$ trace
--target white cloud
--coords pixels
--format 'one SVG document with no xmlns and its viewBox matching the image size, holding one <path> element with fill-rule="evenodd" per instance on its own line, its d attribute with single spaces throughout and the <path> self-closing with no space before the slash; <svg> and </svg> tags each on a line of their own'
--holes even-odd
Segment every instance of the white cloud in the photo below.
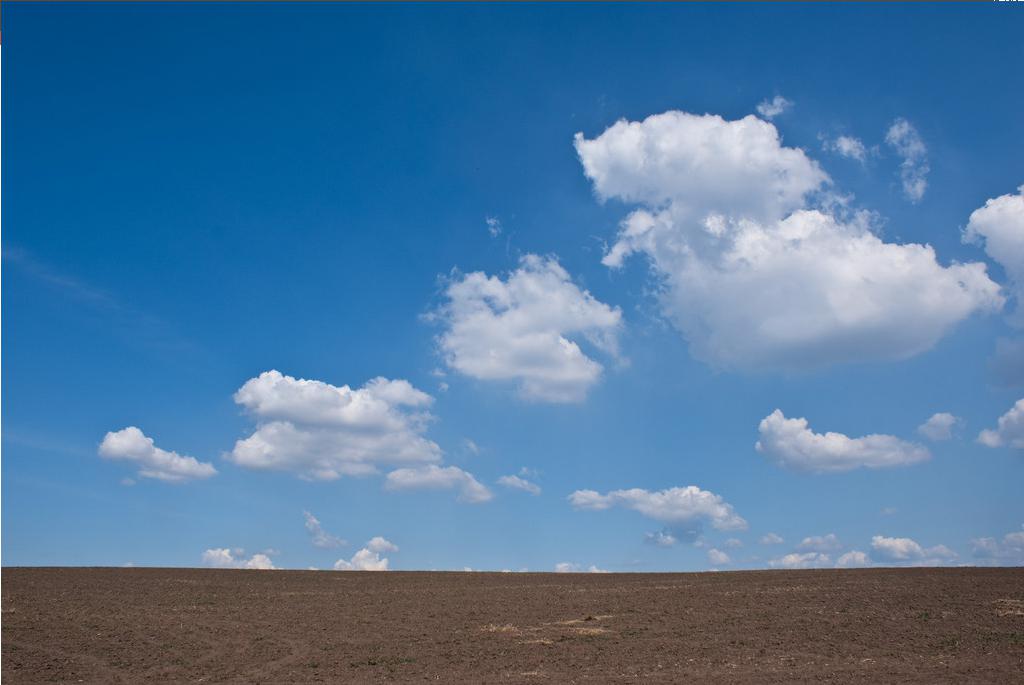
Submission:
<svg viewBox="0 0 1024 685">
<path fill-rule="evenodd" d="M 501 221 L 496 217 L 489 216 L 485 218 L 488 231 L 492 238 L 496 238 L 502 233 L 503 227 Z"/>
<path fill-rule="evenodd" d="M 895 538 L 876 535 L 872 539 L 871 545 L 872 549 L 871 556 L 876 560 L 892 562 L 914 562 L 932 565 L 956 558 L 956 554 L 951 550 L 943 545 L 925 548 L 911 538 Z"/>
<path fill-rule="evenodd" d="M 617 269 L 632 252 L 646 254 L 659 281 L 659 299 L 663 313 L 690 343 L 691 352 L 699 359 L 724 368 L 784 370 L 814 368 L 839 363 L 904 359 L 929 349 L 954 326 L 975 312 L 997 310 L 1003 302 L 998 285 L 988 279 L 984 263 L 940 265 L 932 248 L 926 245 L 886 243 L 874 231 L 868 212 L 851 213 L 835 204 L 812 209 L 808 201 L 831 183 L 828 175 L 800 149 L 784 147 L 774 126 L 752 116 L 729 122 L 718 116 L 669 111 L 638 122 L 619 121 L 592 141 L 577 133 L 575 145 L 586 174 L 600 199 L 615 198 L 642 206 L 625 217 L 617 240 L 602 262 Z"/>
<path fill-rule="evenodd" d="M 371 539 L 366 545 L 355 553 L 349 560 L 339 559 L 333 566 L 334 570 L 343 571 L 387 571 L 389 567 L 389 559 L 383 558 L 381 554 L 399 551 L 399 547 L 382 537 L 378 536 Z"/>
<path fill-rule="evenodd" d="M 953 438 L 953 430 L 962 422 L 959 418 L 948 412 L 940 412 L 933 415 L 926 421 L 917 428 L 917 432 L 928 439 L 935 441 L 944 441 Z"/>
<path fill-rule="evenodd" d="M 315 547 L 322 548 L 333 548 L 346 545 L 346 541 L 329 533 L 323 529 L 319 520 L 309 511 L 303 512 L 305 521 L 304 526 L 310 534 L 312 543 Z"/>
<path fill-rule="evenodd" d="M 376 553 L 389 553 L 399 552 L 399 547 L 381 536 L 376 536 L 367 543 L 366 548 L 370 551 Z"/>
<path fill-rule="evenodd" d="M 803 553 L 791 553 L 769 561 L 769 566 L 773 568 L 795 569 L 814 568 L 830 565 L 831 561 L 831 557 L 827 554 L 815 552 L 805 552 Z"/>
<path fill-rule="evenodd" d="M 971 539 L 970 543 L 972 547 L 972 553 L 974 557 L 987 559 L 994 558 L 999 558 L 1001 549 L 998 542 L 995 538 L 989 537 Z"/>
<path fill-rule="evenodd" d="M 861 467 L 870 468 L 884 468 L 914 464 L 929 459 L 931 455 L 925 447 L 888 435 L 869 435 L 859 438 L 852 438 L 840 433 L 830 432 L 823 434 L 813 433 L 805 418 L 788 419 L 778 409 L 761 421 L 759 427 L 760 438 L 755 446 L 757 450 L 784 467 L 815 472 L 835 472 L 846 471 Z"/>
<path fill-rule="evenodd" d="M 578 564 L 567 562 L 560 562 L 555 564 L 554 571 L 556 573 L 579 573 L 583 572 L 590 573 L 607 573 L 609 572 L 594 565 L 590 566 L 585 570 Z"/>
<path fill-rule="evenodd" d="M 984 206 L 973 211 L 963 234 L 963 242 L 980 244 L 984 247 L 986 254 L 1003 268 L 1009 282 L 1008 289 L 1016 301 L 1015 309 L 1008 322 L 1017 327 L 1024 326 L 1024 308 L 1020 307 L 1024 295 L 1024 184 L 1016 194 L 1008 194 L 987 200 Z M 1024 338 L 999 338 L 996 343 L 996 349 L 990 364 L 997 381 L 1003 386 L 1016 386 L 1024 384 Z"/>
<path fill-rule="evenodd" d="M 233 398 L 258 420 L 257 429 L 251 436 L 237 442 L 226 458 L 240 466 L 256 469 L 289 471 L 310 480 L 334 480 L 344 475 L 357 476 L 376 473 L 378 465 L 436 462 L 441 459 L 440 447 L 422 435 L 432 417 L 426 409 L 434 399 L 404 380 L 373 379 L 358 389 L 313 380 L 297 379 L 272 370 L 247 381 Z"/>
<path fill-rule="evenodd" d="M 998 419 L 997 428 L 982 430 L 978 437 L 978 442 L 986 446 L 995 448 L 1006 445 L 1019 449 L 1024 449 L 1024 398 L 1016 402 L 1014 406 Z"/>
<path fill-rule="evenodd" d="M 675 545 L 679 541 L 669 530 L 662 530 L 664 531 L 647 532 L 644 537 L 645 542 L 661 547 L 670 547 Z"/>
<path fill-rule="evenodd" d="M 245 568 L 263 570 L 271 570 L 276 569 L 268 556 L 263 554 L 253 554 L 251 558 L 245 561 Z"/>
<path fill-rule="evenodd" d="M 237 548 L 233 549 L 225 548 L 212 548 L 204 551 L 202 555 L 202 561 L 204 565 L 216 568 L 225 568 L 271 570 L 276 568 L 267 554 L 257 553 L 248 558 L 244 558 L 244 550 Z"/>
<path fill-rule="evenodd" d="M 862 141 L 856 137 L 844 135 L 840 135 L 834 139 L 824 139 L 823 144 L 823 148 L 827 151 L 834 152 L 844 157 L 856 160 L 863 163 L 867 160 L 868 151 Z"/>
<path fill-rule="evenodd" d="M 743 542 L 736 538 L 728 538 L 723 544 L 724 547 L 731 548 L 739 548 L 743 547 Z"/>
<path fill-rule="evenodd" d="M 340 559 L 336 561 L 333 567 L 335 571 L 388 571 L 389 559 L 381 557 L 379 553 L 372 552 L 364 547 L 354 554 L 350 560 Z"/>
<path fill-rule="evenodd" d="M 759 114 L 765 118 L 770 120 L 786 111 L 792 107 L 793 103 L 789 100 L 779 95 L 775 95 L 771 100 L 766 99 L 762 101 L 757 105 L 756 109 Z"/>
<path fill-rule="evenodd" d="M 181 483 L 191 480 L 208 478 L 218 473 L 212 464 L 198 461 L 194 457 L 181 455 L 175 452 L 161 449 L 137 427 L 129 426 L 119 431 L 108 432 L 99 446 L 99 455 L 106 459 L 131 461 L 139 465 L 138 476 L 174 483 Z"/>
<path fill-rule="evenodd" d="M 830 182 L 826 173 L 800 149 L 783 147 L 774 126 L 751 116 L 732 122 L 715 115 L 694 115 L 676 110 L 648 117 L 642 122 L 619 121 L 591 141 L 577 132 L 574 143 L 585 172 L 601 199 L 617 198 L 627 202 L 643 204 L 654 210 L 664 207 L 672 209 L 672 220 L 695 222 L 704 234 L 714 237 L 716 226 L 704 225 L 709 216 L 727 220 L 733 215 L 757 221 L 777 220 L 804 206 L 804 196 Z M 632 250 L 641 246 L 639 238 L 656 238 L 627 230 L 604 262 L 614 266 Z"/>
<path fill-rule="evenodd" d="M 927 148 L 915 127 L 905 119 L 899 118 L 892 123 L 887 132 L 885 140 L 897 153 L 902 159 L 900 167 L 900 175 L 903 192 L 907 199 L 915 203 L 921 200 L 927 188 L 927 175 L 930 170 L 927 158 Z"/>
<path fill-rule="evenodd" d="M 521 490 L 529 493 L 533 495 L 539 495 L 542 489 L 536 484 L 519 476 L 513 475 L 507 475 L 499 478 L 497 482 L 502 485 L 508 488 Z"/>
<path fill-rule="evenodd" d="M 832 533 L 822 536 L 815 536 L 805 537 L 797 547 L 799 551 L 829 552 L 840 550 L 842 545 L 837 536 Z"/>
<path fill-rule="evenodd" d="M 712 548 L 707 551 L 707 555 L 709 563 L 715 566 L 727 565 L 731 563 L 731 559 L 728 554 L 715 548 Z"/>
<path fill-rule="evenodd" d="M 957 553 L 944 545 L 938 545 L 933 547 L 926 549 L 926 556 L 935 560 L 947 560 L 954 559 L 958 557 Z"/>
<path fill-rule="evenodd" d="M 1024 564 L 1024 530 L 1007 533 L 1000 542 L 991 537 L 972 539 L 970 543 L 972 547 L 972 553 L 975 558 L 1007 562 L 1018 564 Z"/>
<path fill-rule="evenodd" d="M 486 502 L 493 498 L 491 491 L 479 482 L 469 473 L 455 466 L 441 467 L 434 464 L 422 467 L 397 469 L 387 474 L 385 488 L 392 491 L 426 489 L 459 489 L 458 501 L 469 503 L 479 503 Z"/>
<path fill-rule="evenodd" d="M 836 568 L 849 568 L 869 566 L 871 562 L 867 554 L 861 551 L 853 550 L 842 555 L 836 560 Z"/>
<path fill-rule="evenodd" d="M 651 519 L 670 524 L 683 524 L 708 520 L 715 529 L 722 530 L 747 529 L 747 522 L 734 511 L 733 507 L 716 494 L 691 485 L 686 487 L 675 487 L 659 491 L 650 491 L 638 488 L 611 491 L 604 495 L 592 490 L 579 490 L 572 493 L 568 499 L 574 508 L 588 510 L 604 510 L 617 505 L 634 510 Z"/>
<path fill-rule="evenodd" d="M 469 452 L 475 456 L 477 456 L 481 453 L 481 449 L 476 442 L 471 439 L 467 438 L 463 440 L 463 445 L 465 450 Z"/>
<path fill-rule="evenodd" d="M 445 330 L 437 339 L 446 364 L 453 370 L 480 380 L 517 382 L 520 396 L 528 400 L 547 402 L 581 402 L 602 374 L 603 366 L 583 353 L 579 343 L 583 341 L 614 358 L 618 356 L 618 336 L 622 326 L 621 311 L 598 301 L 587 291 L 579 288 L 555 259 L 526 254 L 520 261 L 519 267 L 505 279 L 480 272 L 470 273 L 449 283 L 445 291 L 447 302 L 432 316 L 444 324 Z"/>
<path fill-rule="evenodd" d="M 237 563 L 232 550 L 225 548 L 212 548 L 204 551 L 202 555 L 202 560 L 205 565 L 215 567 L 232 567 Z"/>
<path fill-rule="evenodd" d="M 780 544 L 784 543 L 784 539 L 780 536 L 773 532 L 770 532 L 760 538 L 760 544 L 765 545 L 769 545 Z"/>
<path fill-rule="evenodd" d="M 963 234 L 964 242 L 982 244 L 987 255 L 1002 266 L 1010 283 L 1010 289 L 1017 301 L 1017 307 L 1011 322 L 1018 326 L 1024 325 L 1024 311 L 1021 310 L 1020 303 L 1024 294 L 1024 185 L 1021 185 L 1016 194 L 1008 194 L 987 200 L 984 206 L 973 211 Z"/>
</svg>

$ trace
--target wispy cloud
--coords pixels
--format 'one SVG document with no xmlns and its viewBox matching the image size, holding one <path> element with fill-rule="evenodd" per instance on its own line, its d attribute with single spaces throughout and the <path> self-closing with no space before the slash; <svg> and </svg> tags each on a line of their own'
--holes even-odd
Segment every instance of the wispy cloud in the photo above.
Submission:
<svg viewBox="0 0 1024 685">
<path fill-rule="evenodd" d="M 311 541 L 314 546 L 320 548 L 333 548 L 343 546 L 347 544 L 345 540 L 329 533 L 322 526 L 318 518 L 314 516 L 310 511 L 303 512 L 305 521 L 304 525 L 311 537 Z"/>
<path fill-rule="evenodd" d="M 498 484 L 511 489 L 516 489 L 524 491 L 534 495 L 539 495 L 542 489 L 536 484 L 519 476 L 513 475 L 507 475 L 501 477 L 497 480 Z"/>
<path fill-rule="evenodd" d="M 866 161 L 870 151 L 861 140 L 853 136 L 845 135 L 840 135 L 833 139 L 822 136 L 822 146 L 825 151 L 833 152 L 847 158 L 853 159 L 862 163 Z"/>
<path fill-rule="evenodd" d="M 766 99 L 760 102 L 756 108 L 759 114 L 766 119 L 771 120 L 785 112 L 793 106 L 793 102 L 779 95 L 775 95 L 771 100 Z"/>
<path fill-rule="evenodd" d="M 886 134 L 886 141 L 902 159 L 900 167 L 900 176 L 903 192 L 906 198 L 913 203 L 919 202 L 923 197 L 927 188 L 927 176 L 930 170 L 927 157 L 927 147 L 915 127 L 905 119 L 899 117 L 891 125 Z"/>
<path fill-rule="evenodd" d="M 2 259 L 6 266 L 60 294 L 64 298 L 86 306 L 85 310 L 104 321 L 108 329 L 120 337 L 132 343 L 138 343 L 163 354 L 197 353 L 204 351 L 197 343 L 184 337 L 168 322 L 128 304 L 116 295 L 66 273 L 38 259 L 26 250 L 15 246 L 5 245 L 2 249 Z"/>
<path fill-rule="evenodd" d="M 501 221 L 497 217 L 487 216 L 485 220 L 489 234 L 494 238 L 498 237 L 502 233 L 503 227 Z"/>
</svg>

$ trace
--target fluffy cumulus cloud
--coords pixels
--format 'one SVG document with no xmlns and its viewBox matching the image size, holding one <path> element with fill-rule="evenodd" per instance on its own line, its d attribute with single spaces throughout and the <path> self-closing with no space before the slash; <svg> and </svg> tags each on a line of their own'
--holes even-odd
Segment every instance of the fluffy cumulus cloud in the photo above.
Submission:
<svg viewBox="0 0 1024 685">
<path fill-rule="evenodd" d="M 917 428 L 917 432 L 921 435 L 933 441 L 941 441 L 950 440 L 953 436 L 954 429 L 960 424 L 961 420 L 952 414 L 947 412 L 941 412 L 933 415 L 926 421 Z"/>
<path fill-rule="evenodd" d="M 869 566 L 871 563 L 870 557 L 863 551 L 853 550 L 842 555 L 836 560 L 836 568 L 852 568 Z"/>
<path fill-rule="evenodd" d="M 762 221 L 776 220 L 803 206 L 806 195 L 830 181 L 826 173 L 800 149 L 783 147 L 775 126 L 752 116 L 732 122 L 715 115 L 696 115 L 672 110 L 637 123 L 620 120 L 595 139 L 589 140 L 577 132 L 574 144 L 586 174 L 601 199 L 613 198 L 671 212 L 662 219 L 697 224 L 710 239 L 734 215 Z M 648 235 L 642 229 L 646 219 L 658 219 L 648 212 L 640 212 L 635 226 L 629 219 L 619 242 L 604 260 L 613 267 L 632 251 L 646 247 L 647 242 L 671 236 Z M 703 246 L 697 243 L 678 247 L 696 249 Z"/>
<path fill-rule="evenodd" d="M 541 493 L 541 488 L 536 484 L 520 476 L 514 475 L 507 475 L 499 478 L 497 482 L 507 488 L 520 490 L 536 496 Z"/>
<path fill-rule="evenodd" d="M 975 558 L 998 563 L 1024 564 L 1024 525 L 1021 530 L 1008 533 L 1000 540 L 990 537 L 971 539 L 972 554 Z"/>
<path fill-rule="evenodd" d="M 493 499 L 493 493 L 469 473 L 455 466 L 441 467 L 434 464 L 422 467 L 406 468 L 394 470 L 387 474 L 385 488 L 392 491 L 409 490 L 457 490 L 459 501 L 470 503 L 482 503 Z"/>
<path fill-rule="evenodd" d="M 759 542 L 763 545 L 771 545 L 780 544 L 784 543 L 784 539 L 780 536 L 773 532 L 769 532 L 760 538 Z"/>
<path fill-rule="evenodd" d="M 715 548 L 712 548 L 707 551 L 707 557 L 710 564 L 717 566 L 729 565 L 732 560 L 728 554 Z"/>
<path fill-rule="evenodd" d="M 647 517 L 660 522 L 676 525 L 690 524 L 708 521 L 713 528 L 720 530 L 741 530 L 747 528 L 747 523 L 720 495 L 693 486 L 671 488 L 659 491 L 650 491 L 638 488 L 611 491 L 605 494 L 590 490 L 579 490 L 572 493 L 568 498 L 573 507 L 584 510 L 603 510 L 618 506 L 634 510 Z"/>
<path fill-rule="evenodd" d="M 823 139 L 823 148 L 827 151 L 831 151 L 844 157 L 856 160 L 863 163 L 867 160 L 868 150 L 862 141 L 856 137 L 844 135 L 840 135 L 833 139 Z"/>
<path fill-rule="evenodd" d="M 927 176 L 930 170 L 927 157 L 927 147 L 915 127 L 905 119 L 899 118 L 892 123 L 887 131 L 885 139 L 887 144 L 901 157 L 900 172 L 900 178 L 903 192 L 905 197 L 912 202 L 916 203 L 922 199 L 927 189 Z"/>
<path fill-rule="evenodd" d="M 438 462 L 442 457 L 438 445 L 422 436 L 431 418 L 428 409 L 433 399 L 406 381 L 375 378 L 358 389 L 312 380 L 299 379 L 271 370 L 247 381 L 233 397 L 258 422 L 253 435 L 237 442 L 226 458 L 241 466 L 255 469 L 288 471 L 310 480 L 333 480 L 345 475 L 356 476 L 377 473 L 379 465 L 398 465 Z"/>
<path fill-rule="evenodd" d="M 761 421 L 759 427 L 760 438 L 755 446 L 758 451 L 786 468 L 815 472 L 840 472 L 862 467 L 869 468 L 883 468 L 915 464 L 930 459 L 930 452 L 923 446 L 905 441 L 893 436 L 873 434 L 858 438 L 851 438 L 841 433 L 829 432 L 822 434 L 812 432 L 805 418 L 790 419 L 777 409 Z"/>
<path fill-rule="evenodd" d="M 258 570 L 272 570 L 276 568 L 267 553 L 257 553 L 245 559 L 244 550 L 239 548 L 212 548 L 204 551 L 202 555 L 202 561 L 204 565 L 215 568 L 253 569 Z"/>
<path fill-rule="evenodd" d="M 956 558 L 956 553 L 943 545 L 925 548 L 911 538 L 899 538 L 876 535 L 872 538 L 871 547 L 871 556 L 875 561 L 901 563 L 909 562 L 922 565 L 937 565 Z"/>
<path fill-rule="evenodd" d="M 208 478 L 218 473 L 211 463 L 200 462 L 193 457 L 181 455 L 175 452 L 161 449 L 137 427 L 130 426 L 119 431 L 108 432 L 99 446 L 99 455 L 106 459 L 128 461 L 138 465 L 138 477 L 155 479 L 173 483 L 180 483 L 192 480 Z"/>
<path fill-rule="evenodd" d="M 1021 309 L 1020 302 L 1024 293 L 1024 184 L 1013 194 L 1008 194 L 987 200 L 984 206 L 972 212 L 964 232 L 964 241 L 982 245 L 989 257 L 1002 266 L 1010 283 L 1010 288 L 1017 301 L 1017 309 L 1011 321 L 1018 326 L 1024 324 L 1024 313 Z"/>
<path fill-rule="evenodd" d="M 794 552 L 775 559 L 770 560 L 768 564 L 771 568 L 792 569 L 817 568 L 827 566 L 831 564 L 831 557 L 827 554 L 816 552 Z"/>
<path fill-rule="evenodd" d="M 842 545 L 837 536 L 832 533 L 822 536 L 815 536 L 805 537 L 797 547 L 798 551 L 832 552 L 841 549 Z"/>
<path fill-rule="evenodd" d="M 775 95 L 771 100 L 766 99 L 762 101 L 757 105 L 756 109 L 759 114 L 766 119 L 770 120 L 780 115 L 792 107 L 793 103 L 789 100 L 779 95 Z"/>
<path fill-rule="evenodd" d="M 1016 402 L 1014 406 L 999 418 L 996 428 L 982 430 L 978 437 L 978 442 L 989 447 L 995 447 L 1008 446 L 1019 449 L 1024 449 L 1024 398 Z"/>
<path fill-rule="evenodd" d="M 577 134 L 574 142 L 585 172 L 600 199 L 614 198 L 639 206 L 624 219 L 618 236 L 602 262 L 617 269 L 635 252 L 646 256 L 657 276 L 662 311 L 688 341 L 695 357 L 725 368 L 784 370 L 814 368 L 838 363 L 903 359 L 929 349 L 954 326 L 975 312 L 998 310 L 1003 302 L 999 286 L 989 279 L 984 263 L 941 265 L 930 245 L 886 243 L 874 230 L 870 213 L 844 210 L 841 203 L 826 202 L 830 178 L 803 150 L 784 146 L 774 125 L 752 116 L 731 122 L 718 116 L 669 111 L 638 122 L 619 121 L 593 140 Z"/>
<path fill-rule="evenodd" d="M 388 571 L 390 559 L 380 556 L 385 553 L 398 552 L 399 548 L 388 540 L 379 536 L 371 539 L 364 547 L 359 550 L 349 559 L 339 559 L 333 566 L 334 570 L 345 571 Z"/>
<path fill-rule="evenodd" d="M 581 401 L 602 376 L 603 366 L 585 353 L 579 344 L 583 343 L 612 357 L 618 356 L 618 338 L 622 323 L 621 311 L 597 300 L 588 291 L 580 289 L 555 259 L 526 254 L 521 260 L 518 268 L 505 278 L 473 272 L 451 281 L 445 291 L 446 303 L 432 316 L 446 328 L 437 340 L 448 368 L 470 377 L 482 380 L 516 382 L 520 396 L 528 400 L 561 403 Z"/>
<path fill-rule="evenodd" d="M 320 548 L 334 548 L 346 545 L 346 541 L 325 531 L 320 522 L 312 513 L 305 511 L 304 514 L 305 523 L 304 524 L 311 537 L 311 541 L 314 546 Z"/>
<path fill-rule="evenodd" d="M 398 552 L 399 550 L 398 546 L 384 538 L 380 536 L 376 536 L 367 543 L 366 548 L 375 553 L 381 553 Z"/>
</svg>

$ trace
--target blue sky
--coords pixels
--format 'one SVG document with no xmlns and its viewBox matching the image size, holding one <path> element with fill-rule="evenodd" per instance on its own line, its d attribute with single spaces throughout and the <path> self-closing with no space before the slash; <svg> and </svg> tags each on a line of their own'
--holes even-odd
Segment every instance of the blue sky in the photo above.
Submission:
<svg viewBox="0 0 1024 685">
<path fill-rule="evenodd" d="M 1024 142 L 1019 128 L 1024 89 L 1012 65 L 1021 63 L 1024 15 L 1013 3 L 967 6 L 677 6 L 4 5 L 3 82 L 3 564 L 10 565 L 274 566 L 289 568 L 499 569 L 636 571 L 886 564 L 1024 563 L 1024 404 L 1024 346 L 1016 294 L 1024 287 Z"/>
</svg>

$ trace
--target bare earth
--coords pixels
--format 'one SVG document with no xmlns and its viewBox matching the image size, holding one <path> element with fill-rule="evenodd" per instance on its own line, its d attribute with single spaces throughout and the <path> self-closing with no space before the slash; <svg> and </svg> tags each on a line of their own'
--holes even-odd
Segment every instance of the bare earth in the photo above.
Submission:
<svg viewBox="0 0 1024 685">
<path fill-rule="evenodd" d="M 676 682 L 685 681 L 1024 682 L 1024 569 L 903 569 L 780 571 L 686 574 L 542 574 L 395 572 L 386 573 L 169 569 L 7 569 L 2 570 L 2 676 L 5 683 L 64 681 L 105 682 L 339 682 L 435 680 L 446 682 Z"/>
</svg>

